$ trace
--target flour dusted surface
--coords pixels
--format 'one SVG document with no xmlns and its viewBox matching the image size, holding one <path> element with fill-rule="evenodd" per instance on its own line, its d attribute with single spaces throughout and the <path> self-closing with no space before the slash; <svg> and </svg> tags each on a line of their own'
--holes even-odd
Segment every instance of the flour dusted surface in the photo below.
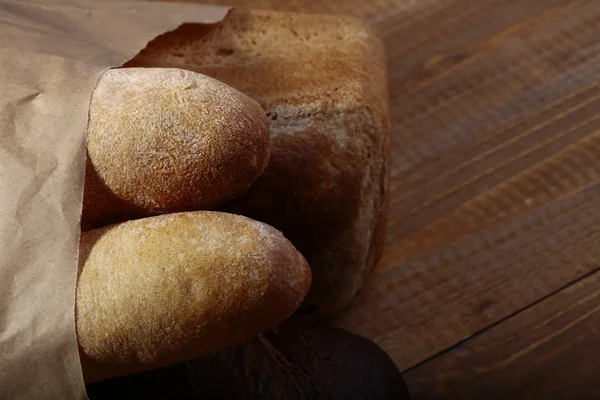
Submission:
<svg viewBox="0 0 600 400">
<path fill-rule="evenodd" d="M 263 110 L 256 102 L 234 89 L 214 79 L 193 72 L 177 69 L 134 68 L 109 70 L 101 78 L 92 96 L 87 144 L 88 156 L 83 218 L 94 225 L 169 212 L 205 209 L 244 192 L 251 183 L 265 168 L 269 155 L 269 129 Z"/>
<path fill-rule="evenodd" d="M 186 360 L 215 349 L 240 342 L 278 323 L 294 312 L 308 291 L 311 279 L 310 269 L 304 259 L 281 233 L 270 227 L 241 216 L 209 211 L 199 211 L 151 217 L 86 232 L 82 236 L 79 284 L 77 294 L 77 328 L 84 369 L 91 370 L 92 379 L 144 370 Z"/>
</svg>

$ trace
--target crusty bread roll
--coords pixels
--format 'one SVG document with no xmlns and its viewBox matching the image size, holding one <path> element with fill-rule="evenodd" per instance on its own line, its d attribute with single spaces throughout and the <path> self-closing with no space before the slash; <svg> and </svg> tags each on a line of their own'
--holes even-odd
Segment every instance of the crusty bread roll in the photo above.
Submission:
<svg viewBox="0 0 600 400">
<path fill-rule="evenodd" d="M 84 229 L 135 218 L 171 212 L 205 209 L 243 193 L 264 169 L 268 161 L 270 145 L 268 123 L 264 112 L 255 101 L 227 85 L 203 75 L 179 69 L 150 69 L 137 68 L 108 70 L 100 79 L 91 98 L 87 143 L 88 160 L 86 169 L 82 224 Z"/>
<path fill-rule="evenodd" d="M 188 69 L 211 76 L 234 87 L 258 101 L 268 114 L 271 134 L 271 156 L 267 168 L 244 195 L 224 204 L 219 210 L 242 214 L 267 223 L 282 231 L 307 259 L 313 271 L 313 284 L 301 310 L 311 318 L 325 317 L 346 306 L 380 258 L 384 243 L 388 196 L 389 112 L 385 54 L 382 42 L 375 32 L 363 22 L 354 18 L 328 15 L 313 15 L 233 9 L 222 23 L 211 25 L 187 25 L 157 38 L 125 67 L 174 67 Z"/>
<path fill-rule="evenodd" d="M 83 372 L 87 383 L 170 365 L 225 346 L 241 342 L 277 324 L 295 311 L 308 291 L 311 279 L 310 269 L 303 257 L 280 232 L 269 226 L 241 216 L 208 211 L 164 215 L 131 221 L 82 233 L 81 239 L 78 282 L 76 301 L 76 322 Z"/>
</svg>

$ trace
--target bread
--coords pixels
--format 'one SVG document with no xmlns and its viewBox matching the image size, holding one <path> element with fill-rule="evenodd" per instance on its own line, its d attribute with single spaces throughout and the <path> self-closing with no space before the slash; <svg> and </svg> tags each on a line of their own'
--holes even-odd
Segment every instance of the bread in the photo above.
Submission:
<svg viewBox="0 0 600 400">
<path fill-rule="evenodd" d="M 332 400 L 387 400 L 406 400 L 410 398 L 406 385 L 398 369 L 388 355 L 372 341 L 343 330 L 324 325 L 299 325 L 283 324 L 264 333 L 245 343 L 211 353 L 193 360 L 166 368 L 98 383 L 87 387 L 90 400 L 114 400 L 140 398 L 145 400 L 164 399 L 293 400 L 327 399 Z"/>
<path fill-rule="evenodd" d="M 88 162 L 86 171 L 82 221 L 85 229 L 119 221 L 164 213 L 210 208 L 225 200 L 242 194 L 264 169 L 269 157 L 269 129 L 264 112 L 256 102 L 234 89 L 211 78 L 189 71 L 173 69 L 118 69 L 107 71 L 98 82 L 91 99 L 87 143 Z"/>
<path fill-rule="evenodd" d="M 209 211 L 164 215 L 131 221 L 83 233 L 81 238 L 78 283 L 76 297 L 76 322 L 83 372 L 86 383 L 166 366 L 192 358 L 216 349 L 241 342 L 275 325 L 293 313 L 301 303 L 310 286 L 310 269 L 302 256 L 280 232 L 264 224 L 241 216 Z"/>
<path fill-rule="evenodd" d="M 245 195 L 223 205 L 220 210 L 238 213 L 267 223 L 282 231 L 307 259 L 313 271 L 313 285 L 301 310 L 312 318 L 325 317 L 343 308 L 355 294 L 380 257 L 384 242 L 388 192 L 388 168 L 389 116 L 384 49 L 381 41 L 373 31 L 361 21 L 348 17 L 297 14 L 260 11 L 232 10 L 223 22 L 214 26 L 189 24 L 155 39 L 124 67 L 174 67 L 192 70 L 211 76 L 236 88 L 256 100 L 268 113 L 271 135 L 271 156 L 265 172 L 254 182 Z"/>
</svg>

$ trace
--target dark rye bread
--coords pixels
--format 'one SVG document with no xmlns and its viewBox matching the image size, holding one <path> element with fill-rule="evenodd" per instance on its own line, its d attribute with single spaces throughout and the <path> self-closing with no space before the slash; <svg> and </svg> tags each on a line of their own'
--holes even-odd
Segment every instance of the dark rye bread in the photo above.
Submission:
<svg viewBox="0 0 600 400">
<path fill-rule="evenodd" d="M 245 195 L 222 205 L 221 210 L 242 214 L 267 223 L 282 231 L 307 259 L 313 271 L 313 286 L 300 311 L 313 317 L 330 315 L 347 305 L 377 262 L 382 252 L 388 196 L 388 169 L 389 115 L 384 50 L 381 40 L 365 23 L 350 17 L 297 14 L 234 9 L 221 24 L 210 26 L 187 24 L 154 40 L 124 67 L 174 67 L 200 72 L 230 85 L 254 99 L 266 110 L 271 129 L 271 156 L 266 170 L 250 187 Z"/>
<path fill-rule="evenodd" d="M 343 330 L 322 324 L 296 324 L 284 323 L 259 335 L 248 341 L 170 367 L 88 385 L 87 389 L 90 400 L 127 400 L 131 399 L 158 400 L 170 399 L 185 400 L 212 399 L 245 400 L 313 400 L 317 399 L 338 400 L 409 400 L 410 396 L 402 375 L 390 357 L 372 341 Z"/>
</svg>

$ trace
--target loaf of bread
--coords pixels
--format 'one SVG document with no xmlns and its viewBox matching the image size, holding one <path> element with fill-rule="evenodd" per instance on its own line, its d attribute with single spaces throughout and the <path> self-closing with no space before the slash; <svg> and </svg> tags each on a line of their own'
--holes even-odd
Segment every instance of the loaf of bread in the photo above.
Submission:
<svg viewBox="0 0 600 400">
<path fill-rule="evenodd" d="M 296 310 L 309 290 L 311 278 L 310 269 L 303 257 L 281 233 L 268 225 L 240 216 L 210 211 L 164 215 L 131 221 L 83 233 L 81 238 L 78 283 L 76 297 L 76 322 L 83 372 L 86 383 L 158 368 L 184 361 L 216 349 L 242 342 L 282 321 Z"/>
<path fill-rule="evenodd" d="M 192 70 L 208 75 L 232 86 L 256 100 L 268 113 L 271 135 L 271 156 L 265 172 L 254 182 L 245 195 L 224 204 L 221 210 L 242 214 L 267 223 L 282 231 L 307 259 L 313 271 L 313 285 L 302 308 L 303 312 L 315 317 L 328 315 L 343 308 L 355 294 L 380 257 L 384 241 L 388 185 L 389 110 L 384 49 L 381 41 L 373 31 L 361 21 L 348 17 L 292 14 L 264 11 L 233 10 L 222 23 L 215 25 L 185 25 L 152 41 L 141 53 L 127 63 L 124 67 L 173 67 Z"/>
<path fill-rule="evenodd" d="M 254 100 L 227 85 L 206 76 L 185 70 L 171 69 L 134 69 L 109 70 L 100 79 L 91 97 L 87 143 L 88 158 L 85 179 L 82 225 L 84 229 L 130 219 L 170 212 L 206 209 L 245 192 L 248 187 L 264 169 L 268 160 L 270 147 L 268 123 L 264 112 Z"/>
<path fill-rule="evenodd" d="M 242 344 L 217 351 L 171 367 L 105 381 L 87 386 L 89 400 L 126 400 L 140 398 L 146 400 L 181 399 L 278 400 L 312 400 L 316 399 L 339 400 L 410 400 L 409 394 L 401 373 L 387 354 L 372 341 L 343 330 L 323 325 L 302 325 L 282 324 Z"/>
</svg>

